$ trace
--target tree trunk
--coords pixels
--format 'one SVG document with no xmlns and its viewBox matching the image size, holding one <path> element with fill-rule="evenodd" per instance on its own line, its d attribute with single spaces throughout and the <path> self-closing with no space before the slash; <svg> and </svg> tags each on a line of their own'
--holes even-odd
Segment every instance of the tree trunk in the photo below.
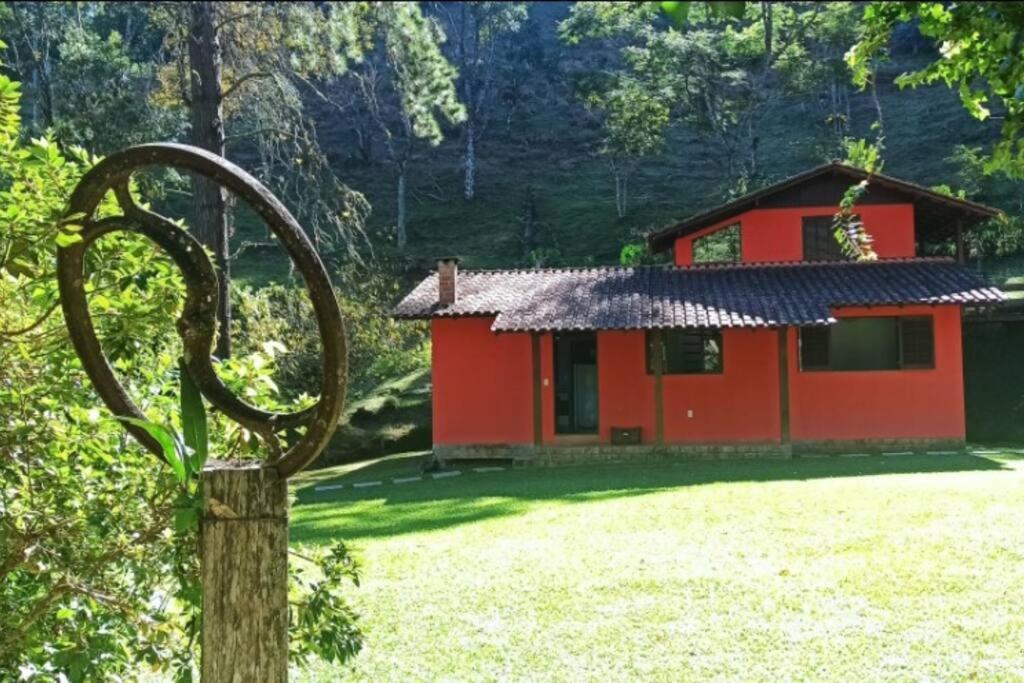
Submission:
<svg viewBox="0 0 1024 683">
<path fill-rule="evenodd" d="M 615 203 L 616 215 L 621 218 L 621 185 L 620 176 L 617 170 L 613 168 L 613 175 L 615 191 Z"/>
<path fill-rule="evenodd" d="M 749 166 L 748 170 L 750 178 L 756 176 L 758 169 L 758 158 L 759 136 L 757 133 L 757 127 L 754 122 L 754 115 L 748 119 L 748 126 L 749 160 Z"/>
<path fill-rule="evenodd" d="M 529 259 L 535 247 L 538 219 L 536 204 L 534 193 L 532 188 L 527 188 L 524 214 L 522 218 L 523 228 L 523 258 L 524 262 Z"/>
<path fill-rule="evenodd" d="M 226 462 L 211 461 L 202 473 L 203 515 L 201 534 L 202 633 L 201 674 L 202 683 L 222 683 L 248 681 L 284 683 L 288 676 L 288 495 L 286 480 L 278 479 L 273 469 L 265 469 L 254 461 Z"/>
<path fill-rule="evenodd" d="M 876 139 L 881 140 L 884 136 L 884 130 L 883 111 L 877 89 L 877 68 L 872 70 L 871 79 L 871 93 L 872 99 L 877 115 L 877 132 Z"/>
<path fill-rule="evenodd" d="M 191 142 L 196 146 L 224 157 L 225 141 L 222 114 L 221 53 L 215 20 L 213 2 L 191 2 L 190 9 L 191 18 L 189 36 Z M 212 251 L 219 278 L 218 336 L 215 354 L 221 358 L 229 357 L 231 352 L 230 329 L 231 314 L 230 291 L 229 228 L 226 192 L 213 181 L 193 175 L 192 182 L 195 205 L 195 227 L 199 241 Z"/>
<path fill-rule="evenodd" d="M 627 209 L 627 174 L 618 164 L 612 163 L 612 170 L 615 186 L 615 198 L 616 214 L 619 219 L 625 217 Z"/>
<path fill-rule="evenodd" d="M 623 171 L 621 179 L 621 203 L 619 217 L 622 218 L 626 216 L 628 205 L 628 174 Z"/>
<path fill-rule="evenodd" d="M 464 165 L 464 200 L 471 201 L 475 198 L 475 193 L 476 164 L 475 143 L 476 131 L 472 117 L 467 121 L 466 138 L 466 143 Z"/>
<path fill-rule="evenodd" d="M 399 169 L 397 183 L 397 219 L 396 223 L 397 243 L 399 250 L 404 250 L 407 244 L 406 221 L 406 170 L 403 164 Z"/>
</svg>

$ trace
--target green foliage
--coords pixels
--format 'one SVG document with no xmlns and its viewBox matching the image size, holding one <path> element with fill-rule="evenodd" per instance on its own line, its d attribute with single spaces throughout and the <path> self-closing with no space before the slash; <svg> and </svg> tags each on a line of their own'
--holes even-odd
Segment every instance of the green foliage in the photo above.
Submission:
<svg viewBox="0 0 1024 683">
<path fill-rule="evenodd" d="M 1024 217 L 1018 216 L 1001 215 L 997 218 L 986 222 L 966 233 L 966 240 L 968 256 L 979 259 L 986 256 L 1006 256 L 1020 253 L 1024 248 Z M 951 252 L 955 245 L 950 245 Z"/>
<path fill-rule="evenodd" d="M 53 265 L 58 235 L 75 235 L 75 225 L 60 226 L 70 191 L 91 161 L 83 151 L 70 147 L 66 156 L 49 140 L 20 141 L 19 85 L 0 75 L 0 225 L 0 403 L 0 608 L 7 624 L 0 635 L 0 678 L 66 678 L 73 681 L 105 679 L 144 665 L 166 670 L 176 667 L 174 653 L 182 650 L 188 615 L 177 600 L 157 598 L 172 595 L 171 577 L 178 550 L 168 537 L 177 495 L 170 470 L 127 439 L 120 424 L 104 418 L 72 352 L 59 312 Z M 175 312 L 182 283 L 165 259 L 154 259 L 150 243 L 116 232 L 96 242 L 90 252 L 87 288 L 95 323 L 118 371 L 144 411 L 172 412 L 174 388 L 166 373 L 173 365 L 168 314 Z"/>
<path fill-rule="evenodd" d="M 870 76 L 870 61 L 886 50 L 893 31 L 899 24 L 914 21 L 922 35 L 935 41 L 940 55 L 923 67 L 903 74 L 896 81 L 901 88 L 942 83 L 956 91 L 968 112 L 979 121 L 988 120 L 995 105 L 1002 119 L 1001 138 L 995 145 L 985 167 L 987 172 L 1000 171 L 1014 178 L 1024 177 L 1024 85 L 1024 7 L 1014 2 L 872 2 L 865 11 L 860 29 L 860 39 L 847 56 L 857 84 L 865 87 Z"/>
<path fill-rule="evenodd" d="M 802 91 L 810 88 L 808 48 L 805 43 L 808 9 L 795 4 L 713 3 L 661 3 L 660 7 L 676 20 L 677 29 L 657 20 L 659 5 L 652 3 L 576 3 L 569 17 L 560 25 L 560 35 L 570 44 L 602 39 L 618 46 L 621 65 L 602 77 L 599 98 L 591 93 L 589 97 L 613 113 L 618 90 L 626 104 L 619 104 L 619 120 L 634 127 L 641 115 L 652 119 L 624 139 L 636 147 L 634 138 L 639 135 L 645 154 L 656 150 L 669 123 L 683 123 L 718 147 L 716 158 L 725 185 L 731 184 L 738 175 L 757 173 L 758 128 L 772 100 L 780 93 Z M 606 139 L 621 140 L 623 136 L 607 135 Z M 769 89 L 768 81 L 778 84 Z"/>
<path fill-rule="evenodd" d="M 709 263 L 738 262 L 741 258 L 741 233 L 740 226 L 736 224 L 715 231 L 705 236 L 695 239 L 693 243 L 693 262 L 698 263 Z"/>
<path fill-rule="evenodd" d="M 611 158 L 624 160 L 637 159 L 660 150 L 664 142 L 663 132 L 669 121 L 669 107 L 665 102 L 643 88 L 636 80 L 621 76 L 614 85 L 606 90 L 589 93 L 585 101 L 588 106 L 600 110 L 604 115 L 604 137 L 601 153 Z"/>
<path fill-rule="evenodd" d="M 450 123 L 457 123 L 465 119 L 465 110 L 457 95 L 454 82 L 457 73 L 441 52 L 440 46 L 445 36 L 435 21 L 424 16 L 415 3 L 377 3 L 378 31 L 383 37 L 386 60 L 394 74 L 396 90 L 400 98 L 402 110 L 410 121 L 413 134 L 435 145 L 439 143 L 443 136 L 439 117 Z"/>
<path fill-rule="evenodd" d="M 619 260 L 620 265 L 625 266 L 635 266 L 643 264 L 647 256 L 649 251 L 646 244 L 642 243 L 626 243 L 621 250 Z"/>
<path fill-rule="evenodd" d="M 148 29 L 145 12 L 127 3 L 95 4 L 85 9 L 68 2 L 47 3 L 8 3 L 6 12 L 0 14 L 0 30 L 7 40 L 6 62 L 30 88 L 29 128 L 36 134 L 47 132 L 62 145 L 88 145 L 93 152 L 107 153 L 128 145 L 172 137 L 181 130 L 182 120 L 177 114 L 153 105 L 149 98 L 156 86 L 156 65 L 148 57 L 157 43 Z"/>
<path fill-rule="evenodd" d="M 314 547 L 303 547 L 291 553 L 293 558 L 290 564 L 290 656 L 292 663 L 309 664 L 319 659 L 332 664 L 341 664 L 350 660 L 362 649 L 363 635 L 356 625 L 358 616 L 343 598 L 343 591 L 349 584 L 359 587 L 359 573 L 357 564 L 344 543 L 339 542 L 329 549 Z"/>
<path fill-rule="evenodd" d="M 957 167 L 956 175 L 960 189 L 964 197 L 975 198 L 983 191 L 987 179 L 984 171 L 986 160 L 981 147 L 958 144 L 953 149 L 953 153 L 946 159 Z"/>
<path fill-rule="evenodd" d="M 184 288 L 177 270 L 143 238 L 117 231 L 93 243 L 87 258 L 86 290 L 94 324 L 120 380 L 149 419 L 135 422 L 161 442 L 168 467 L 127 437 L 121 424 L 107 418 L 80 367 L 61 319 L 53 267 L 56 245 L 80 238 L 77 217 L 64 217 L 71 189 L 94 160 L 79 148 L 68 147 L 65 154 L 49 139 L 21 140 L 18 84 L 0 75 L 0 301 L 0 478 L 0 606 L 6 627 L 0 632 L 0 679 L 87 681 L 125 679 L 150 669 L 158 675 L 191 678 L 200 620 L 197 556 L 198 474 L 209 452 L 232 456 L 260 444 L 216 414 L 208 430 L 202 400 L 186 376 L 177 373 L 180 344 L 171 322 L 179 310 Z M 337 622 L 347 616 L 335 579 L 319 587 L 319 601 L 329 606 L 316 612 L 331 617 L 325 635 L 308 644 L 306 634 L 318 617 L 305 618 L 307 631 L 295 632 L 295 647 L 339 661 L 354 652 L 354 622 Z M 275 407 L 271 354 L 253 354 L 220 364 L 219 373 L 229 386 L 260 405 Z M 110 197 L 100 208 L 101 215 L 114 209 Z"/>
<path fill-rule="evenodd" d="M 873 173 L 881 172 L 884 165 L 882 154 L 884 150 L 884 141 L 880 139 L 873 143 L 865 139 L 858 139 L 846 138 L 843 142 L 844 149 L 846 155 L 842 163 Z"/>
<path fill-rule="evenodd" d="M 866 179 L 847 189 L 840 200 L 839 211 L 835 214 L 833 222 L 834 235 L 844 254 L 848 257 L 855 260 L 876 260 L 878 257 L 872 246 L 873 240 L 856 211 L 856 202 L 865 194 L 871 179 Z"/>
<path fill-rule="evenodd" d="M 425 355 L 428 333 L 426 325 L 396 321 L 389 316 L 389 307 L 399 292 L 400 284 L 385 272 L 361 271 L 361 279 L 352 279 L 338 299 L 348 329 L 350 386 L 354 396 L 389 378 L 429 365 L 429 358 Z M 318 391 L 321 369 L 319 335 L 308 299 L 302 290 L 294 286 L 274 284 L 258 290 L 243 290 L 236 300 L 236 337 L 243 352 L 258 354 L 269 340 L 278 343 L 275 362 L 277 383 L 283 396 L 291 400 L 299 400 Z"/>
<path fill-rule="evenodd" d="M 190 451 L 190 467 L 196 473 L 200 472 L 209 455 L 209 441 L 207 416 L 200 391 L 188 373 L 182 358 L 179 362 L 180 392 L 180 410 L 184 443 Z"/>
</svg>

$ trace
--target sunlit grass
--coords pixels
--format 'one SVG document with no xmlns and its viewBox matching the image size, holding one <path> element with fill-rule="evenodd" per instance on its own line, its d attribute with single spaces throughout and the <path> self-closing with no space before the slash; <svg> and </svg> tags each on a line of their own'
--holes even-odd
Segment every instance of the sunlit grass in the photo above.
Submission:
<svg viewBox="0 0 1024 683">
<path fill-rule="evenodd" d="M 369 644 L 345 676 L 363 680 L 844 680 L 863 679 L 1000 680 L 1024 678 L 1024 532 L 1018 518 L 1024 506 L 1024 462 L 1017 455 L 914 456 L 760 462 L 660 463 L 474 473 L 397 485 L 390 479 L 416 473 L 418 457 L 394 458 L 318 478 L 346 488 L 316 493 L 308 480 L 293 511 L 292 536 L 295 543 L 349 539 L 362 560 L 364 584 L 355 594 Z M 296 677 L 305 680 L 335 680 L 339 674 L 323 667 Z M 351 482 L 384 480 L 380 487 L 353 489 Z"/>
</svg>

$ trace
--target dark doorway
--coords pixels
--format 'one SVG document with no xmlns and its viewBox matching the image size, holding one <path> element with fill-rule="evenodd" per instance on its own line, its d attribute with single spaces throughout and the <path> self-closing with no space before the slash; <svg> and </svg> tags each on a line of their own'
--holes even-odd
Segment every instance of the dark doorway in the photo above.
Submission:
<svg viewBox="0 0 1024 683">
<path fill-rule="evenodd" d="M 556 334 L 554 338 L 555 398 L 555 418 L 556 434 L 593 434 L 598 432 L 598 388 L 596 336 L 593 332 Z"/>
</svg>

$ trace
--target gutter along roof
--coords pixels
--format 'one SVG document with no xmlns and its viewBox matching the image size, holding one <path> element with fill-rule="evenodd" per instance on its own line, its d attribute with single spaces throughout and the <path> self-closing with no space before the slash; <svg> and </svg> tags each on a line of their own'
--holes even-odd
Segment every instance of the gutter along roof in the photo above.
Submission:
<svg viewBox="0 0 1024 683">
<path fill-rule="evenodd" d="M 890 259 L 868 262 L 827 262 L 694 266 L 686 268 L 665 267 L 532 269 L 459 272 L 457 300 L 448 306 L 438 306 L 438 276 L 433 272 L 394 308 L 395 318 L 414 319 L 494 315 L 493 331 L 524 331 L 735 327 L 770 327 L 835 323 L 832 311 L 834 307 L 929 304 L 983 304 L 1004 302 L 1005 296 L 973 271 L 949 259 Z"/>
</svg>

